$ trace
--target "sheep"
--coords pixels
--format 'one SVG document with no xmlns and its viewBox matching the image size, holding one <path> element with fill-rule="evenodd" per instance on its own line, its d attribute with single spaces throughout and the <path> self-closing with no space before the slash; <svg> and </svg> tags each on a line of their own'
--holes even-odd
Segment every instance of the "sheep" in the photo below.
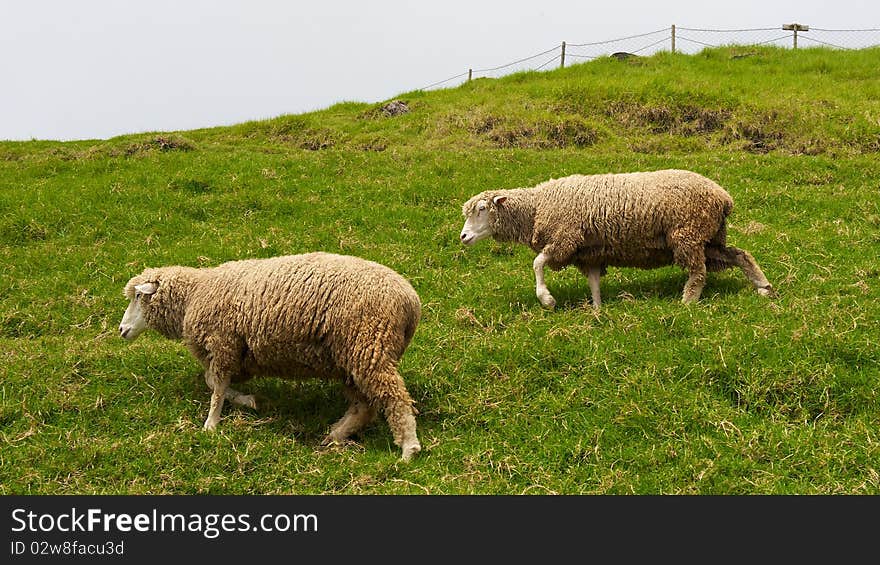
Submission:
<svg viewBox="0 0 880 565">
<path fill-rule="evenodd" d="M 471 245 L 490 236 L 498 241 L 523 243 L 537 253 L 533 266 L 536 282 L 536 295 L 543 306 L 552 310 L 557 303 L 545 284 L 544 267 L 558 270 L 573 264 L 588 278 L 594 310 L 601 307 L 600 278 L 609 266 L 649 269 L 674 264 L 688 272 L 681 301 L 688 303 L 698 301 L 708 273 L 738 266 L 762 296 L 772 296 L 775 292 L 750 253 L 726 244 L 726 219 L 733 209 L 733 199 L 721 186 L 701 175 L 687 170 L 661 170 L 620 174 L 575 175 L 549 180 L 531 188 L 500 189 L 481 192 L 464 203 L 462 211 L 466 220 L 460 235 L 461 244 Z"/>
<path fill-rule="evenodd" d="M 120 336 L 130 341 L 149 328 L 168 338 L 182 341 L 205 369 L 204 379 L 213 392 L 204 429 L 212 432 L 218 424 L 224 400 L 255 408 L 255 397 L 234 391 L 229 385 L 262 375 L 296 379 L 314 377 L 341 380 L 349 409 L 331 428 L 323 444 L 339 444 L 374 420 L 378 409 L 383 410 L 396 444 L 402 448 L 402 459 L 408 461 L 422 449 L 416 434 L 416 408 L 396 367 L 412 338 L 421 315 L 421 304 L 417 293 L 404 277 L 384 265 L 351 256 L 317 252 L 304 254 L 226 262 L 210 269 L 173 266 L 146 269 L 128 281 L 123 292 L 130 301 L 119 327 Z"/>
</svg>

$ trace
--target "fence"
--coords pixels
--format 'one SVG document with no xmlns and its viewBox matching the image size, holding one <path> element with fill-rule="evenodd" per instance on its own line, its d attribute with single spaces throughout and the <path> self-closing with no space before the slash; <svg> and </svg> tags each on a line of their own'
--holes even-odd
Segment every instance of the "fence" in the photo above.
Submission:
<svg viewBox="0 0 880 565">
<path fill-rule="evenodd" d="M 472 69 L 421 88 L 425 90 L 455 85 L 480 77 L 496 78 L 511 73 L 530 70 L 535 71 L 563 67 L 567 64 L 586 61 L 613 54 L 650 55 L 660 51 L 666 51 L 693 54 L 707 47 L 717 47 L 725 45 L 772 45 L 795 48 L 809 46 L 818 46 L 839 49 L 857 49 L 880 45 L 880 28 L 868 29 L 832 29 L 814 28 L 802 24 L 794 23 L 772 28 L 736 29 L 704 29 L 673 26 L 650 32 L 611 40 L 588 43 L 562 43 L 547 50 L 506 64 L 490 68 Z"/>
</svg>

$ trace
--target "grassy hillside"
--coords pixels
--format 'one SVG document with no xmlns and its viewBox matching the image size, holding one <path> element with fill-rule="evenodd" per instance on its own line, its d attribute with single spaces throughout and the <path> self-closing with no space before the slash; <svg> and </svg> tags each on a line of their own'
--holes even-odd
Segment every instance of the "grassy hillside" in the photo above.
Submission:
<svg viewBox="0 0 880 565">
<path fill-rule="evenodd" d="M 105 141 L 0 143 L 0 493 L 880 493 L 880 351 L 880 195 L 880 50 L 837 52 L 815 49 L 725 48 L 693 56 L 664 54 L 625 61 L 609 58 L 556 71 L 477 80 L 455 89 L 401 94 L 411 112 L 386 118 L 377 104 L 344 103 L 319 112 L 213 129 L 128 136 Z M 348 253 L 385 263 L 410 279 L 422 298 L 425 314 L 400 368 L 420 411 L 418 426 L 424 450 L 411 464 L 401 464 L 385 421 L 376 422 L 347 447 L 322 451 L 317 444 L 346 407 L 337 384 L 261 379 L 240 386 L 264 400 L 259 412 L 228 406 L 215 436 L 200 431 L 210 400 L 198 366 L 183 346 L 150 332 L 129 345 L 115 333 L 124 308 L 122 285 L 146 266 L 177 264 L 211 266 L 227 260 L 313 251 Z M 588 282 L 572 268 L 547 276 L 560 307 L 548 313 L 536 301 L 529 249 L 489 242 L 465 249 L 458 244 L 463 200 L 486 188 L 525 186 L 568 174 L 672 168 L 690 168 L 720 182 L 737 202 L 728 233 L 731 244 L 750 250 L 780 294 L 771 302 L 757 295 L 740 272 L 711 273 L 700 303 L 685 307 L 679 300 L 685 274 L 674 266 L 657 270 L 611 269 L 603 281 L 603 311 L 596 317 L 588 306 Z"/>
</svg>

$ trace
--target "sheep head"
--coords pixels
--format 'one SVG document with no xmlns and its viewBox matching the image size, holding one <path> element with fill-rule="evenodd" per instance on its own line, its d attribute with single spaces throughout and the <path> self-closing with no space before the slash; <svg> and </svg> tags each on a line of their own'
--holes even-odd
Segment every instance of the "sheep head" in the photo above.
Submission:
<svg viewBox="0 0 880 565">
<path fill-rule="evenodd" d="M 148 326 L 147 315 L 152 297 L 159 288 L 159 282 L 149 280 L 138 283 L 136 278 L 131 280 L 125 289 L 125 295 L 130 301 L 119 326 L 120 336 L 130 341 L 141 335 Z"/>
<path fill-rule="evenodd" d="M 460 241 L 467 246 L 494 235 L 492 217 L 500 206 L 507 200 L 507 196 L 484 192 L 472 198 L 463 205 L 463 212 L 465 222 L 460 235 Z"/>
</svg>

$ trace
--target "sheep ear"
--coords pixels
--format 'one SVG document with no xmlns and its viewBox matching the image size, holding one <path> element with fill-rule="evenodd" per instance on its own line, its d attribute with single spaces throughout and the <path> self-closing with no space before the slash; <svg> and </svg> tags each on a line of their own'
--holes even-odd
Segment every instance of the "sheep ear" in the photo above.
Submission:
<svg viewBox="0 0 880 565">
<path fill-rule="evenodd" d="M 135 286 L 135 290 L 141 293 L 146 295 L 150 295 L 154 294 L 157 290 L 158 286 L 158 282 L 147 282 Z"/>
<path fill-rule="evenodd" d="M 493 199 L 493 203 L 497 205 L 501 205 L 502 204 L 507 200 L 507 196 L 502 196 L 498 195 L 500 196 L 495 196 Z"/>
</svg>

